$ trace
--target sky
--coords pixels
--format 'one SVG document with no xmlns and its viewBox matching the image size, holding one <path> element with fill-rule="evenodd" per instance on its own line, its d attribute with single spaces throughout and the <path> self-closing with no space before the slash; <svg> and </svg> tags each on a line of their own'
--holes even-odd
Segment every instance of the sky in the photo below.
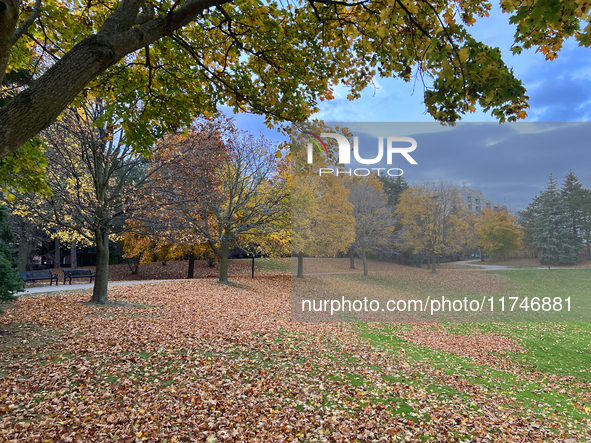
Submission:
<svg viewBox="0 0 591 443">
<path fill-rule="evenodd" d="M 487 44 L 499 47 L 506 63 L 514 69 L 515 74 L 524 84 L 530 96 L 527 123 L 499 124 L 490 116 L 481 111 L 466 115 L 462 121 L 471 124 L 459 124 L 453 129 L 439 125 L 424 109 L 422 84 L 387 78 L 375 78 L 375 87 L 366 88 L 360 99 L 348 101 L 345 87 L 336 85 L 334 101 L 320 103 L 320 112 L 312 117 L 330 122 L 348 122 L 354 133 L 369 144 L 377 146 L 377 131 L 388 131 L 383 136 L 414 136 L 418 144 L 413 156 L 419 164 L 405 169 L 404 176 L 410 182 L 431 179 L 453 181 L 483 191 L 485 196 L 501 203 L 506 199 L 508 204 L 518 209 L 525 208 L 532 198 L 544 188 L 549 172 L 554 172 L 561 182 L 571 168 L 587 187 L 591 187 L 591 156 L 587 152 L 587 144 L 591 142 L 591 124 L 554 124 L 558 122 L 591 122 L 591 49 L 580 48 L 575 40 L 567 41 L 555 61 L 546 61 L 543 55 L 530 49 L 514 57 L 510 51 L 515 30 L 498 6 L 493 6 L 490 17 L 481 19 L 471 28 L 472 35 Z M 277 132 L 266 130 L 261 117 L 238 113 L 235 117 L 239 127 L 258 133 L 263 132 L 273 140 L 283 140 Z M 363 122 L 391 122 L 387 126 L 355 125 Z M 423 126 L 393 124 L 402 122 L 424 122 Z"/>
</svg>

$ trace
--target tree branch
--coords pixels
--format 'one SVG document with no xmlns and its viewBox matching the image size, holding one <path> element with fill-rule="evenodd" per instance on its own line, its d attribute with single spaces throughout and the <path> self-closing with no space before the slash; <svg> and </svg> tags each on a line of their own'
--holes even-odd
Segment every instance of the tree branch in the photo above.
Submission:
<svg viewBox="0 0 591 443">
<path fill-rule="evenodd" d="M 20 25 L 13 35 L 12 41 L 12 45 L 14 45 L 39 16 L 41 8 L 41 0 L 36 0 L 32 11 L 28 18 Z"/>
<path fill-rule="evenodd" d="M 231 0 L 187 0 L 176 10 L 148 21 L 142 25 L 134 27 L 140 6 L 140 0 L 122 0 L 118 8 L 105 22 L 98 34 L 89 36 L 80 42 L 44 74 L 30 85 L 28 89 L 19 94 L 7 103 L 0 111 L 0 159 L 13 152 L 23 144 L 51 124 L 57 117 L 93 79 L 118 62 L 126 55 L 147 46 L 185 26 L 195 19 L 199 14 L 210 7 L 226 3 Z"/>
</svg>

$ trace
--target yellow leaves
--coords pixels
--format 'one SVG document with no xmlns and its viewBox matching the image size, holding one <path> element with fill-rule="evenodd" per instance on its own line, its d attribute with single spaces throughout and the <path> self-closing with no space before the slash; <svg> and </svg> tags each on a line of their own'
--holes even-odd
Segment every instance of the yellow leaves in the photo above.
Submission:
<svg viewBox="0 0 591 443">
<path fill-rule="evenodd" d="M 378 35 L 383 38 L 386 36 L 387 32 L 388 31 L 387 26 L 382 26 L 378 27 Z"/>
<path fill-rule="evenodd" d="M 519 227 L 515 223 L 515 217 L 505 211 L 495 212 L 488 210 L 479 216 L 475 227 L 478 237 L 479 245 L 487 252 L 491 253 L 495 256 L 506 258 L 513 252 L 517 251 L 521 245 L 521 241 L 523 234 Z"/>
<path fill-rule="evenodd" d="M 417 14 L 419 11 L 419 9 L 417 5 L 414 1 L 410 0 L 403 0 L 402 2 L 408 11 L 413 14 Z"/>
<path fill-rule="evenodd" d="M 465 47 L 458 51 L 458 54 L 461 62 L 464 63 L 467 61 L 469 53 L 469 49 Z"/>
</svg>

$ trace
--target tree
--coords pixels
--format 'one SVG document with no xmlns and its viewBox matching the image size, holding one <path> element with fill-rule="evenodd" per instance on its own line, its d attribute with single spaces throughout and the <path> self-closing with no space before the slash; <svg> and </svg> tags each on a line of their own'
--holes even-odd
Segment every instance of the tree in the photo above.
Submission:
<svg viewBox="0 0 591 443">
<path fill-rule="evenodd" d="M 405 178 L 401 175 L 395 177 L 385 176 L 381 176 L 377 178 L 383 185 L 383 190 L 388 197 L 388 204 L 391 208 L 395 208 L 399 202 L 400 196 L 409 186 Z"/>
<path fill-rule="evenodd" d="M 423 251 L 427 253 L 432 263 L 432 272 L 436 273 L 436 255 L 459 252 L 471 246 L 473 242 L 473 236 L 470 224 L 471 215 L 465 208 L 458 189 L 452 185 L 442 182 L 427 182 L 421 185 L 416 184 L 409 188 L 401 194 L 400 201 L 395 213 L 398 216 L 403 229 L 403 237 L 409 246 L 417 252 Z"/>
<path fill-rule="evenodd" d="M 123 257 L 126 261 L 130 269 L 132 274 L 137 274 L 139 266 L 151 263 L 155 260 L 161 261 L 163 265 L 168 261 L 179 260 L 189 257 L 189 263 L 187 276 L 188 280 L 194 277 L 194 263 L 196 258 L 202 258 L 207 260 L 210 267 L 214 266 L 215 256 L 208 243 L 204 243 L 193 245 L 182 244 L 178 242 L 162 240 L 167 237 L 143 226 L 138 225 L 135 220 L 130 220 L 129 225 L 136 227 L 123 233 L 122 238 L 124 242 L 124 253 Z M 136 232 L 136 230 L 152 232 L 150 235 Z M 152 228 L 158 225 L 158 223 L 147 225 Z"/>
<path fill-rule="evenodd" d="M 585 244 L 586 248 L 586 254 L 587 260 L 591 260 L 591 190 L 583 187 L 583 195 L 581 201 L 581 220 L 582 224 L 581 226 L 582 238 Z"/>
<path fill-rule="evenodd" d="M 257 138 L 244 132 L 237 131 L 230 120 L 224 119 L 215 136 L 209 141 L 213 148 L 200 151 L 198 156 L 184 156 L 182 163 L 168 162 L 166 166 L 161 167 L 155 179 L 155 185 L 150 191 L 159 208 L 155 216 L 172 238 L 179 242 L 182 237 L 193 238 L 191 244 L 206 242 L 220 259 L 220 282 L 228 283 L 228 261 L 230 248 L 236 246 L 246 250 L 259 239 L 285 229 L 289 222 L 289 182 L 286 175 L 285 159 L 277 158 L 275 147 L 263 137 Z M 205 168 L 204 160 L 212 160 Z M 196 133 L 197 140 L 204 136 Z"/>
<path fill-rule="evenodd" d="M 478 242 L 482 249 L 499 258 L 508 258 L 511 253 L 518 251 L 521 245 L 521 239 L 523 235 L 519 227 L 515 223 L 515 217 L 507 213 L 506 211 L 494 212 L 489 209 L 482 213 L 478 218 L 475 228 L 478 239 Z"/>
<path fill-rule="evenodd" d="M 530 204 L 527 208 L 518 212 L 517 222 L 520 227 L 523 234 L 522 241 L 522 247 L 528 252 L 532 254 L 532 256 L 536 256 L 534 238 L 534 230 L 535 230 L 533 209 Z"/>
<path fill-rule="evenodd" d="M 41 197 L 42 203 L 29 206 L 30 213 L 52 225 L 60 226 L 71 241 L 82 240 L 97 247 L 96 277 L 91 301 L 95 303 L 106 303 L 108 299 L 109 236 L 125 231 L 124 224 L 129 215 L 143 206 L 152 205 L 152 201 L 140 200 L 140 188 L 151 178 L 147 171 L 148 159 L 134 154 L 130 145 L 126 143 L 125 133 L 112 122 L 99 123 L 106 106 L 100 101 L 88 101 L 79 107 L 70 109 L 48 130 L 43 134 L 43 139 L 48 148 L 48 158 L 47 181 L 52 192 L 51 196 Z"/>
<path fill-rule="evenodd" d="M 568 206 L 570 223 L 573 234 L 579 238 L 582 236 L 581 229 L 583 222 L 583 214 L 582 209 L 585 192 L 583 185 L 571 169 L 565 178 L 561 190 L 561 194 Z"/>
<path fill-rule="evenodd" d="M 392 210 L 388 205 L 388 196 L 380 188 L 365 181 L 355 181 L 350 184 L 349 200 L 353 207 L 353 216 L 355 220 L 355 239 L 352 246 L 363 262 L 364 276 L 368 276 L 367 254 L 371 252 L 379 252 L 390 255 L 396 252 L 398 248 L 397 241 L 399 236 L 395 232 L 395 218 Z"/>
<path fill-rule="evenodd" d="M 291 181 L 292 185 L 291 206 L 291 250 L 293 256 L 297 256 L 297 278 L 304 278 L 303 272 L 304 256 L 321 257 L 335 257 L 338 253 L 351 249 L 355 236 L 355 221 L 352 215 L 353 206 L 348 200 L 349 192 L 342 179 L 331 175 L 320 176 L 316 168 L 335 166 L 337 145 L 334 139 L 327 140 L 324 146 L 329 156 L 321 155 L 313 165 L 307 163 L 307 146 L 312 143 L 309 134 L 320 134 L 324 132 L 337 132 L 346 137 L 351 136 L 346 128 L 333 127 L 317 120 L 303 124 L 292 125 L 290 149 L 291 161 Z M 354 263 L 354 257 L 350 262 Z"/>
<path fill-rule="evenodd" d="M 0 300 L 12 300 L 14 294 L 21 291 L 24 287 L 24 281 L 20 277 L 14 267 L 14 263 L 11 252 L 8 245 L 16 239 L 13 234 L 8 223 L 8 212 L 5 205 L 0 204 Z"/>
<path fill-rule="evenodd" d="M 320 177 L 299 172 L 292 175 L 291 227 L 292 254 L 298 256 L 297 278 L 304 278 L 303 271 L 303 263 L 304 255 L 315 257 L 334 257 L 340 252 L 346 251 L 354 241 L 355 235 L 354 229 L 355 221 L 352 215 L 353 208 L 348 199 L 349 191 L 338 178 L 331 176 Z"/>
<path fill-rule="evenodd" d="M 61 112 L 89 91 L 111 103 L 108 119 L 120 121 L 138 150 L 177 128 L 188 127 L 193 116 L 215 111 L 222 102 L 240 111 L 250 111 L 268 116 L 269 121 L 301 121 L 316 111 L 318 101 L 332 98 L 332 87 L 340 81 L 351 88 L 349 98 L 356 98 L 377 74 L 411 80 L 413 71 L 420 77 L 433 77 L 433 85 L 424 92 L 427 111 L 439 120 L 453 122 L 479 104 L 501 121 L 526 117 L 526 90 L 502 60 L 499 50 L 474 40 L 465 28 L 479 17 L 488 15 L 489 4 L 477 1 L 445 2 L 364 0 L 352 3 L 327 0 L 290 2 L 286 5 L 280 2 L 216 0 L 184 0 L 151 3 L 139 0 L 109 0 L 97 3 L 66 3 L 23 0 L 3 3 L 0 15 L 0 78 L 22 68 L 29 71 L 31 78 L 0 111 L 0 158 L 14 151 L 53 122 Z"/>
<path fill-rule="evenodd" d="M 554 175 L 550 172 L 545 191 L 536 196 L 527 208 L 533 218 L 533 239 L 540 263 L 550 265 L 551 263 L 558 264 L 565 262 L 577 263 L 579 259 L 578 253 L 581 242 L 573 232 L 569 206 L 562 196 Z"/>
</svg>

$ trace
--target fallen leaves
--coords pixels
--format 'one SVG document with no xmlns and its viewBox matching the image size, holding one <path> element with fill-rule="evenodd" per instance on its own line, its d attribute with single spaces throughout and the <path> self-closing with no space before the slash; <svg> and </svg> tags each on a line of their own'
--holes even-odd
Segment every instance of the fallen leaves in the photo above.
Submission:
<svg viewBox="0 0 591 443">
<path fill-rule="evenodd" d="M 514 341 L 509 338 L 493 334 L 481 334 L 469 335 L 453 334 L 442 330 L 436 325 L 413 325 L 411 330 L 404 331 L 401 335 L 408 341 L 432 348 L 441 349 L 447 352 L 472 358 L 477 362 L 481 364 L 485 364 L 492 367 L 505 369 L 509 366 L 515 365 L 506 359 L 499 355 L 499 353 L 514 352 L 523 352 L 522 348 L 514 343 Z"/>
<path fill-rule="evenodd" d="M 444 372 L 428 361 L 418 361 L 408 358 L 403 348 L 395 354 L 366 340 L 351 325 L 290 323 L 290 279 L 286 275 L 254 279 L 236 279 L 238 286 L 222 285 L 210 280 L 182 281 L 116 287 L 110 290 L 110 299 L 142 304 L 138 306 L 101 307 L 85 305 L 88 295 L 55 295 L 26 298 L 17 302 L 17 308 L 0 315 L 0 324 L 24 324 L 47 330 L 59 330 L 63 333 L 53 341 L 23 349 L 14 345 L 4 346 L 1 359 L 12 363 L 6 376 L 0 379 L 0 440 L 13 442 L 192 441 L 304 442 L 401 441 L 548 441 L 588 437 L 588 431 L 565 427 L 559 416 L 541 416 L 533 411 L 520 410 L 508 393 L 489 390 L 470 378 Z M 429 338 L 430 331 L 418 324 L 406 339 L 452 351 L 458 347 L 457 340 L 443 333 Z M 514 344 L 496 337 L 487 337 L 490 349 L 515 351 Z M 478 359 L 476 344 L 472 342 L 466 354 Z"/>
</svg>

